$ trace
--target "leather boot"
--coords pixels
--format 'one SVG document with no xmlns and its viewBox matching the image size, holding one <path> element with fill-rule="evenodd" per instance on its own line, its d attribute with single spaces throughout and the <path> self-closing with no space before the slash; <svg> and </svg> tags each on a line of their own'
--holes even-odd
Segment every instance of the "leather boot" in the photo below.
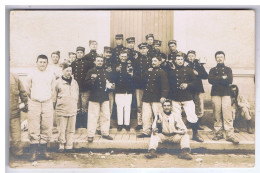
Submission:
<svg viewBox="0 0 260 173">
<path fill-rule="evenodd" d="M 30 158 L 30 161 L 33 162 L 37 160 L 37 156 L 38 144 L 31 144 L 30 146 L 31 154 L 32 154 Z"/>
<path fill-rule="evenodd" d="M 47 142 L 46 144 L 42 144 L 40 145 L 41 147 L 40 152 L 42 159 L 47 160 L 52 160 L 53 159 L 51 155 L 47 153 Z"/>
<path fill-rule="evenodd" d="M 145 155 L 145 157 L 149 159 L 156 158 L 157 156 L 155 149 L 150 149 L 149 154 Z"/>
<path fill-rule="evenodd" d="M 204 128 L 205 127 L 201 126 L 201 122 L 202 118 L 203 117 L 198 118 L 198 123 L 197 121 L 198 125 L 198 130 L 204 130 Z"/>
<path fill-rule="evenodd" d="M 253 129 L 252 128 L 253 122 L 252 124 L 252 119 L 248 120 L 247 121 L 247 131 L 249 134 L 253 134 Z"/>
<path fill-rule="evenodd" d="M 180 151 L 182 152 L 178 155 L 178 158 L 188 160 L 192 160 L 192 157 L 189 152 L 190 152 L 190 149 L 188 148 L 184 148 Z"/>
<path fill-rule="evenodd" d="M 193 140 L 199 142 L 204 142 L 204 138 L 203 140 L 202 135 L 201 137 L 198 133 L 198 122 L 196 123 L 191 123 L 190 122 L 193 133 L 192 141 Z"/>
</svg>

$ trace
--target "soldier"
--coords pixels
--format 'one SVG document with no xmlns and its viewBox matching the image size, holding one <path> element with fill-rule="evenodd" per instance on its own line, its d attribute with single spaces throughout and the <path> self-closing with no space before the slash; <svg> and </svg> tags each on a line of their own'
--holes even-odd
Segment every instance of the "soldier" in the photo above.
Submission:
<svg viewBox="0 0 260 173">
<path fill-rule="evenodd" d="M 194 86 L 191 90 L 191 91 L 195 105 L 196 114 L 198 117 L 199 130 L 203 130 L 204 129 L 201 125 L 201 120 L 204 114 L 204 105 L 203 96 L 204 90 L 202 82 L 202 79 L 206 79 L 208 78 L 208 74 L 203 66 L 203 64 L 199 63 L 199 61 L 200 60 L 196 59 L 196 52 L 192 50 L 191 50 L 187 52 L 188 59 L 187 57 L 188 63 L 187 67 L 192 68 L 196 78 L 196 81 Z"/>
<path fill-rule="evenodd" d="M 233 80 L 232 69 L 229 67 L 225 66 L 224 62 L 225 60 L 225 53 L 222 51 L 217 51 L 215 54 L 215 59 L 217 63 L 216 67 L 210 69 L 208 79 L 209 83 L 212 84 L 211 95 L 213 106 L 213 111 L 215 120 L 214 123 L 215 135 L 212 140 L 219 140 L 224 138 L 223 131 L 223 129 L 226 133 L 226 140 L 231 142 L 234 144 L 239 144 L 239 141 L 234 137 L 233 130 L 234 130 L 233 125 L 232 110 L 231 106 L 230 89 L 229 85 L 232 84 Z"/>
<path fill-rule="evenodd" d="M 149 149 L 149 154 L 144 156 L 150 159 L 153 158 L 157 157 L 156 150 L 158 146 L 159 143 L 163 143 L 165 141 L 170 141 L 174 143 L 180 143 L 181 149 L 181 154 L 179 154 L 178 158 L 182 159 L 191 160 L 192 158 L 190 154 L 189 153 L 191 149 L 190 148 L 190 140 L 189 136 L 187 132 L 187 129 L 181 118 L 181 115 L 175 115 L 172 111 L 172 102 L 168 99 L 164 101 L 163 106 L 163 112 L 160 113 L 160 115 L 155 117 L 154 122 L 152 126 L 153 132 L 150 140 Z M 159 123 L 161 126 L 161 132 L 158 132 L 159 130 L 157 126 Z"/>
<path fill-rule="evenodd" d="M 10 127 L 9 125 L 10 131 L 10 135 L 11 139 L 10 144 L 10 154 L 11 154 L 16 157 L 22 155 L 23 153 L 23 145 L 21 142 L 21 126 L 20 111 L 27 112 L 28 110 L 28 98 L 26 92 L 22 83 L 18 76 L 12 72 L 10 72 L 10 88 L 9 93 L 10 117 Z M 19 99 L 21 99 L 21 103 L 19 105 Z"/>
<path fill-rule="evenodd" d="M 71 66 L 72 62 L 74 62 L 75 61 L 77 57 L 76 58 L 76 53 L 72 52 L 69 52 L 68 55 L 69 56 L 68 59 L 67 64 L 68 62 Z"/>
<path fill-rule="evenodd" d="M 121 131 L 123 127 L 124 126 L 127 131 L 130 131 L 130 118 L 131 108 L 132 98 L 132 94 L 134 90 L 133 81 L 133 68 L 132 63 L 130 60 L 126 60 L 128 59 L 128 52 L 129 51 L 125 50 L 120 52 L 120 56 L 119 57 L 121 62 L 120 63 L 116 68 L 115 87 L 115 99 L 117 106 L 117 114 L 118 126 L 117 131 Z"/>
<path fill-rule="evenodd" d="M 88 141 L 89 143 L 93 142 L 97 126 L 98 120 L 99 118 L 100 120 L 100 124 L 101 134 L 104 139 L 113 140 L 113 139 L 110 135 L 109 137 L 110 118 L 109 101 L 108 94 L 106 91 L 107 89 L 111 89 L 111 83 L 109 82 L 110 78 L 109 74 L 106 70 L 103 65 L 104 63 L 104 58 L 99 55 L 97 55 L 95 62 L 95 66 L 93 69 L 89 70 L 86 76 L 85 83 L 90 89 L 90 93 L 88 109 L 89 120 L 88 121 Z"/>
<path fill-rule="evenodd" d="M 127 48 L 123 46 L 123 34 L 118 34 L 116 35 L 115 36 L 116 46 L 113 50 L 112 54 L 113 62 L 116 64 L 120 62 L 119 56 L 120 52 L 121 51 L 126 49 Z"/>
<path fill-rule="evenodd" d="M 90 52 L 87 54 L 86 54 L 84 58 L 86 59 L 86 66 L 87 64 L 86 69 L 87 67 L 86 71 L 88 71 L 94 67 L 94 62 L 97 55 L 97 51 L 96 53 L 97 47 L 97 42 L 94 40 L 89 40 L 89 44 Z"/>
<path fill-rule="evenodd" d="M 115 65 L 117 64 L 114 64 L 111 57 L 112 57 L 112 54 L 111 47 L 104 46 L 104 67 L 109 74 L 109 75 L 111 78 L 111 82 L 112 86 L 111 89 L 107 89 L 108 94 L 109 98 L 110 115 L 110 117 L 112 116 L 114 103 L 115 93 L 114 94 L 115 84 L 114 82 L 115 78 Z M 100 126 L 100 120 L 98 120 L 97 133 L 99 135 L 101 135 Z"/>
<path fill-rule="evenodd" d="M 166 54 L 162 53 L 161 50 L 160 51 L 162 41 L 158 40 L 154 40 L 153 47 L 154 45 L 155 53 L 156 55 L 154 56 L 160 56 L 162 59 L 161 68 L 166 71 L 167 71 L 167 58 Z"/>
<path fill-rule="evenodd" d="M 181 53 L 184 58 L 185 63 L 184 66 L 186 66 L 187 65 L 186 60 L 186 55 L 184 53 L 177 50 L 177 41 L 175 40 L 171 40 L 168 42 L 168 46 L 170 50 L 170 54 L 168 55 L 168 59 L 170 67 L 172 67 L 176 65 L 175 63 L 176 57 L 179 52 L 180 55 Z"/>
<path fill-rule="evenodd" d="M 60 51 L 56 51 L 51 54 L 52 64 L 49 65 L 48 68 L 49 69 L 52 71 L 56 78 L 57 79 L 61 77 L 62 75 L 62 69 L 59 62 L 60 58 Z"/>
<path fill-rule="evenodd" d="M 152 119 L 154 119 L 153 115 L 156 116 L 161 112 L 162 112 L 162 107 L 161 103 L 163 103 L 168 95 L 169 89 L 169 85 L 167 75 L 165 71 L 160 68 L 160 65 L 162 60 L 160 56 L 158 56 L 152 58 L 152 68 L 149 68 L 146 74 L 144 79 L 146 79 L 146 85 L 142 101 L 143 101 L 142 106 L 142 111 L 143 129 L 143 133 L 137 136 L 139 138 L 146 137 L 150 137 L 151 133 Z"/>
<path fill-rule="evenodd" d="M 26 90 L 28 94 L 27 94 L 30 99 L 28 103 L 29 110 L 28 113 L 28 126 L 30 143 L 31 143 L 30 147 L 32 151 L 32 155 L 29 161 L 35 161 L 37 158 L 38 151 L 38 146 L 40 143 L 40 148 L 41 156 L 45 159 L 53 159 L 47 152 L 47 144 L 50 140 L 52 136 L 53 118 L 53 98 L 52 100 L 54 86 L 55 82 L 55 78 L 51 72 L 46 70 L 48 63 L 48 59 L 46 55 L 39 55 L 36 62 L 37 64 L 37 69 L 33 71 L 28 77 L 27 86 Z"/>
<path fill-rule="evenodd" d="M 88 104 L 89 97 L 90 93 L 88 88 L 84 85 L 84 81 L 86 76 L 87 71 L 88 73 L 88 68 L 86 58 L 84 57 L 85 55 L 85 48 L 83 47 L 77 47 L 76 51 L 77 57 L 76 61 L 72 62 L 71 67 L 72 67 L 72 71 L 74 78 L 77 82 L 79 86 L 79 94 L 78 107 L 78 111 L 76 121 L 76 128 L 86 128 L 87 124 L 87 120 Z"/>
<path fill-rule="evenodd" d="M 195 76 L 193 70 L 189 68 L 184 66 L 184 59 L 183 54 L 180 53 L 176 55 L 176 61 L 175 59 L 176 68 L 170 71 L 169 75 L 170 91 L 169 97 L 172 101 L 173 109 L 173 113 L 177 116 L 181 116 L 182 108 L 184 109 L 187 116 L 187 119 L 193 131 L 193 135 L 192 139 L 199 142 L 203 142 L 204 141 L 202 137 L 198 134 L 198 118 L 195 112 L 195 105 L 192 99 L 191 88 L 193 88 L 195 83 Z"/>
<path fill-rule="evenodd" d="M 148 53 L 147 53 L 151 58 L 155 52 L 154 45 L 153 47 L 154 39 L 154 35 L 153 34 L 150 34 L 146 35 L 146 42 L 148 45 Z"/>
<path fill-rule="evenodd" d="M 76 81 L 72 78 L 72 69 L 70 65 L 66 63 L 62 63 L 63 74 L 60 79 L 58 79 L 55 86 L 54 95 L 54 106 L 57 117 L 58 117 L 57 122 L 59 131 L 59 135 L 58 139 L 59 143 L 59 151 L 62 152 L 65 148 L 67 151 L 71 151 L 73 147 L 73 141 L 75 130 L 76 118 L 77 110 L 77 106 L 79 91 L 78 85 Z"/>
<path fill-rule="evenodd" d="M 129 51 L 128 59 L 130 59 L 134 64 L 134 59 L 135 61 L 138 57 L 139 52 L 135 50 L 134 51 L 135 41 L 135 37 L 130 37 L 126 39 L 127 47 Z"/>
<path fill-rule="evenodd" d="M 143 129 L 142 124 L 142 101 L 143 93 L 145 88 L 145 84 L 144 80 L 145 74 L 147 71 L 151 66 L 151 60 L 147 54 L 148 50 L 148 44 L 146 43 L 142 43 L 138 45 L 138 47 L 140 51 L 140 56 L 136 59 L 134 69 L 134 85 L 136 92 L 137 109 L 137 127 L 134 129 L 139 130 Z"/>
</svg>

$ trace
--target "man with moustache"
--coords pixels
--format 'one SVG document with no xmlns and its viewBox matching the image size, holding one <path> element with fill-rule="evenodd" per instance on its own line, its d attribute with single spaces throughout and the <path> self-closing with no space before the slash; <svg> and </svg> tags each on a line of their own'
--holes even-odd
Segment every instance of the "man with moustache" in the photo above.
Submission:
<svg viewBox="0 0 260 173">
<path fill-rule="evenodd" d="M 138 138 L 149 137 L 150 137 L 151 133 L 152 120 L 161 112 L 162 112 L 162 107 L 161 103 L 163 103 L 168 95 L 169 87 L 167 75 L 165 71 L 160 68 L 160 65 L 162 60 L 160 56 L 154 56 L 152 59 L 152 68 L 149 68 L 145 75 L 144 79 L 146 83 L 146 88 L 145 86 L 144 94 L 142 100 L 143 101 L 142 106 L 142 111 L 143 129 L 143 133 L 137 136 Z"/>
</svg>

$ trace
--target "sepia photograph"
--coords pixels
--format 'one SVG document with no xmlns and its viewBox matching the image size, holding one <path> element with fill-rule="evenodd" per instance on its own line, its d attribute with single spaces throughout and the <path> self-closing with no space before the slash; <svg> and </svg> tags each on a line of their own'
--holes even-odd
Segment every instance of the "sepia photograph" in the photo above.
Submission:
<svg viewBox="0 0 260 173">
<path fill-rule="evenodd" d="M 11 169 L 96 168 L 255 168 L 255 52 L 256 25 L 255 10 L 230 10 L 130 9 L 58 9 L 14 10 L 9 11 L 9 92 L 9 113 L 5 115 L 8 120 L 8 162 Z"/>
</svg>

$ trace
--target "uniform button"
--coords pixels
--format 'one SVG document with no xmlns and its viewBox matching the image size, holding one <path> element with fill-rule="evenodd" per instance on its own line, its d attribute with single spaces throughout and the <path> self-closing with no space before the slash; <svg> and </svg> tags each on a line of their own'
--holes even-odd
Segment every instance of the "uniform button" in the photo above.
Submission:
<svg viewBox="0 0 260 173">
<path fill-rule="evenodd" d="M 177 80 L 179 80 L 178 77 Z"/>
<path fill-rule="evenodd" d="M 178 81 L 177 84 L 179 84 Z"/>
</svg>

